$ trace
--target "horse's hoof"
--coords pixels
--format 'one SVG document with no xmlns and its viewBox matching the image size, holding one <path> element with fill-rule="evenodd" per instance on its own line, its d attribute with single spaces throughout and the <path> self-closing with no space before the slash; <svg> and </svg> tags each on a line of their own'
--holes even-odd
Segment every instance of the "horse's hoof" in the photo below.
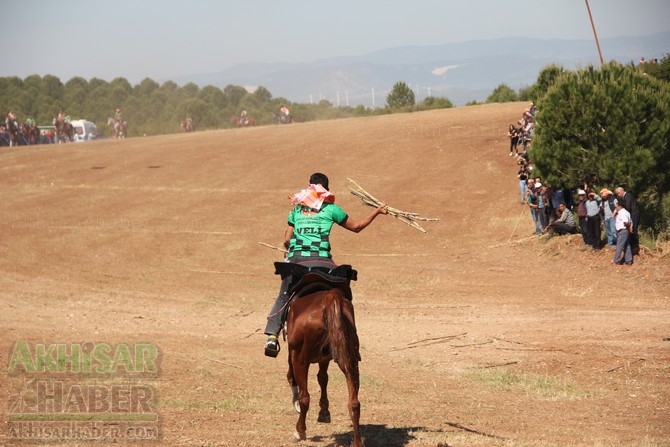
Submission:
<svg viewBox="0 0 670 447">
<path fill-rule="evenodd" d="M 319 413 L 317 420 L 317 422 L 322 423 L 329 423 L 331 422 L 331 418 L 329 413 Z"/>
<path fill-rule="evenodd" d="M 306 432 L 298 433 L 300 432 L 295 431 L 293 435 L 295 441 L 301 441 L 306 440 Z"/>
<path fill-rule="evenodd" d="M 294 407 L 297 413 L 300 413 L 301 409 L 300 411 L 300 405 L 298 400 L 297 400 L 293 402 L 294 406 Z"/>
</svg>

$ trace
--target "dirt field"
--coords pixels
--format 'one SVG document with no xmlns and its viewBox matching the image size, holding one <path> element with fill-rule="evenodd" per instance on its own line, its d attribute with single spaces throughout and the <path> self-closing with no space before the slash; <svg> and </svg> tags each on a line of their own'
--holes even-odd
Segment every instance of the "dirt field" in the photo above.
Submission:
<svg viewBox="0 0 670 447">
<path fill-rule="evenodd" d="M 612 265 L 612 251 L 584 252 L 579 236 L 536 239 L 529 211 L 518 203 L 517 167 L 508 156 L 507 126 L 519 118 L 524 104 L 502 104 L 390 116 L 52 146 L 5 148 L 0 152 L 0 401 L 0 445 L 11 445 L 9 414 L 17 393 L 34 375 L 8 372 L 16 343 L 152 343 L 160 348 L 160 373 L 144 380 L 157 390 L 156 408 L 162 426 L 161 446 L 290 446 L 296 418 L 286 380 L 286 349 L 275 360 L 263 356 L 265 319 L 280 284 L 272 265 L 282 254 L 258 243 L 280 245 L 290 204 L 286 196 L 302 188 L 313 171 L 328 173 L 338 203 L 356 219 L 371 211 L 348 192 L 348 177 L 391 206 L 440 220 L 425 223 L 426 234 L 384 215 L 359 235 L 335 228 L 332 240 L 336 262 L 352 264 L 360 274 L 353 287 L 362 357 L 361 370 L 362 433 L 368 447 L 565 446 L 670 447 L 670 257 L 645 253 L 630 267 Z M 343 375 L 333 365 L 330 384 L 332 424 L 317 424 L 318 388 L 313 367 L 306 446 L 335 447 L 352 442 Z M 91 445 L 74 440 L 53 445 Z"/>
</svg>

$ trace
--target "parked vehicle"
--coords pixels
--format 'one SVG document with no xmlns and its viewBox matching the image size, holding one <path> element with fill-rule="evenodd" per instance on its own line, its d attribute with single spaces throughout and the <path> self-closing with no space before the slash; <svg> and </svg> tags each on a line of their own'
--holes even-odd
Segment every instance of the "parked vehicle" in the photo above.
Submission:
<svg viewBox="0 0 670 447">
<path fill-rule="evenodd" d="M 97 138 L 98 134 L 96 123 L 82 119 L 77 120 L 72 120 L 71 123 L 74 129 L 74 137 L 73 141 L 89 141 Z"/>
</svg>

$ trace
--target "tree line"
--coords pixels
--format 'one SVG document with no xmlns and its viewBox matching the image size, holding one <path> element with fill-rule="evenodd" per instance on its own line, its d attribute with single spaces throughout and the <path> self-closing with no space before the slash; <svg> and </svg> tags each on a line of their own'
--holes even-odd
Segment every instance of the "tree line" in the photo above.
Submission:
<svg viewBox="0 0 670 447">
<path fill-rule="evenodd" d="M 334 107 L 327 99 L 315 104 L 293 103 L 285 98 L 274 98 L 269 90 L 262 86 L 251 92 L 241 86 L 229 85 L 222 89 L 209 85 L 202 88 L 191 82 L 180 86 L 169 80 L 161 85 L 148 77 L 133 86 L 124 78 L 116 78 L 110 82 L 96 78 L 89 80 L 79 77 L 74 77 L 64 83 L 54 75 L 32 75 L 23 79 L 16 77 L 0 77 L 0 109 L 5 114 L 11 109 L 23 123 L 31 115 L 39 125 L 50 125 L 61 110 L 73 119 L 84 119 L 94 122 L 103 133 L 107 127 L 107 119 L 114 116 L 115 109 L 120 108 L 129 124 L 129 136 L 170 134 L 180 131 L 180 122 L 190 116 L 198 130 L 217 129 L 235 127 L 234 118 L 238 118 L 243 109 L 258 125 L 273 124 L 273 115 L 284 105 L 290 107 L 291 115 L 299 121 L 306 121 L 375 115 L 398 111 L 392 108 L 369 109 L 363 106 L 351 107 Z M 426 98 L 421 105 L 412 105 L 415 110 L 453 106 L 447 98 Z"/>
</svg>

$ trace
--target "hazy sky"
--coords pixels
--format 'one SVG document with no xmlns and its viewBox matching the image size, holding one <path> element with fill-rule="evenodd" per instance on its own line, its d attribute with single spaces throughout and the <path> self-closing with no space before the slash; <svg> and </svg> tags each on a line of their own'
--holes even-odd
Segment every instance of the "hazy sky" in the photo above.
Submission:
<svg viewBox="0 0 670 447">
<path fill-rule="evenodd" d="M 108 80 L 123 76 L 134 85 L 147 77 L 158 81 L 189 74 L 214 73 L 243 62 L 311 62 L 324 58 L 362 54 L 391 47 L 409 45 L 435 45 L 479 39 L 518 37 L 594 39 L 585 0 L 531 0 L 527 1 L 483 0 L 350 0 L 328 1 L 314 0 L 250 1 L 210 0 L 31 0 L 2 0 L 2 22 L 0 40 L 3 44 L 3 61 L 0 65 L 0 76 L 56 75 L 64 82 L 75 76 Z M 599 38 L 646 35 L 670 30 L 670 0 L 588 0 Z"/>
</svg>

